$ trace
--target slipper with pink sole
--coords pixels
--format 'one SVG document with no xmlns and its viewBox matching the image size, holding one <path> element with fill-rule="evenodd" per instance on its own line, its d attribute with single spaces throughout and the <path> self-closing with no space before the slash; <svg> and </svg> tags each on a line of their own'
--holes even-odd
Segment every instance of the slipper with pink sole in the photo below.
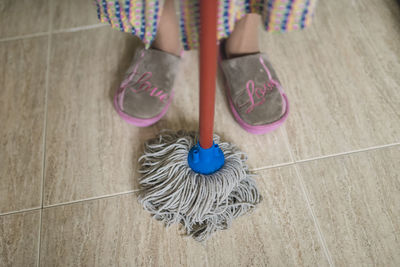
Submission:
<svg viewBox="0 0 400 267">
<path fill-rule="evenodd" d="M 264 134 L 276 129 L 284 123 L 289 113 L 289 103 L 287 97 L 282 88 L 275 72 L 268 60 L 265 54 L 259 53 L 226 59 L 221 51 L 220 66 L 224 76 L 227 98 L 234 117 L 241 127 L 247 131 L 254 134 Z"/>
<path fill-rule="evenodd" d="M 178 71 L 178 66 L 180 61 L 180 57 L 159 50 L 151 49 L 141 49 L 136 52 L 131 65 L 127 71 L 126 76 L 121 85 L 114 98 L 114 105 L 116 110 L 122 119 L 131 124 L 141 127 L 149 126 L 160 120 L 166 113 L 169 107 L 173 97 L 173 86 L 176 75 Z"/>
</svg>

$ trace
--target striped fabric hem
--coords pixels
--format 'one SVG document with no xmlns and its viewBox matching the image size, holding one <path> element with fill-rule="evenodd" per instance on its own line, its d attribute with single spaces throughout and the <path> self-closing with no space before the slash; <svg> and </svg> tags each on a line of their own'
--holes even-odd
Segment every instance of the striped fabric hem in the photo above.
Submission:
<svg viewBox="0 0 400 267">
<path fill-rule="evenodd" d="M 256 13 L 261 15 L 262 25 L 267 32 L 286 32 L 304 28 L 311 24 L 317 0 L 218 0 L 218 14 L 217 37 L 220 40 L 228 37 L 233 30 L 236 21 L 242 18 L 249 13 Z M 134 35 L 140 38 L 148 49 L 155 38 L 164 0 L 94 0 L 96 5 L 99 21 L 108 23 L 114 28 Z M 181 41 L 185 50 L 195 49 L 198 48 L 199 14 L 199 0 L 176 0 L 176 7 L 178 10 Z"/>
</svg>

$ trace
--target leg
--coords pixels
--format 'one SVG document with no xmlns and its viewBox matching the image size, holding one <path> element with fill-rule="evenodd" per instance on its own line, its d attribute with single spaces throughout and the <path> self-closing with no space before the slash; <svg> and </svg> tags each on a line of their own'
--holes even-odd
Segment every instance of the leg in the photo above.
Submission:
<svg viewBox="0 0 400 267">
<path fill-rule="evenodd" d="M 179 27 L 173 0 L 165 0 L 165 2 L 161 16 L 156 37 L 151 47 L 173 54 L 180 56 L 181 47 L 179 33 Z"/>
<path fill-rule="evenodd" d="M 259 29 L 261 19 L 259 14 L 248 14 L 243 18 L 236 22 L 234 30 L 231 34 L 227 40 L 225 50 L 226 48 L 226 53 L 229 58 L 246 54 L 256 53 L 259 52 L 258 27 Z"/>
</svg>

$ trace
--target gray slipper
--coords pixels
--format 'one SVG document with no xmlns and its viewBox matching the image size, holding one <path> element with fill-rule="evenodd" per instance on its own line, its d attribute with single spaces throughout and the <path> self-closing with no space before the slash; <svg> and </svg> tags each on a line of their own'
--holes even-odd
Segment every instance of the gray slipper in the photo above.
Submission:
<svg viewBox="0 0 400 267">
<path fill-rule="evenodd" d="M 268 60 L 265 54 L 257 53 L 229 59 L 221 59 L 220 64 L 225 80 L 227 96 L 232 113 L 239 124 L 247 131 L 254 134 L 263 134 L 276 129 L 286 120 L 289 110 L 289 105 L 288 100 L 281 86 L 278 78 L 274 70 Z"/>
<path fill-rule="evenodd" d="M 126 121 L 131 124 L 142 127 L 152 125 L 162 118 L 166 113 L 173 97 L 173 85 L 178 69 L 180 57 L 159 50 L 151 49 L 141 49 L 136 52 L 131 65 L 127 71 L 126 76 L 114 98 L 114 105 L 119 115 Z"/>
</svg>

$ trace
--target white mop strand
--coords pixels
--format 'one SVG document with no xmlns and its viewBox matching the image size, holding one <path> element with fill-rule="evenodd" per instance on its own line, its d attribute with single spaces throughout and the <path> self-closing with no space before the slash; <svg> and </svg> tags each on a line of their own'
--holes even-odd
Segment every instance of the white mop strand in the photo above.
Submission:
<svg viewBox="0 0 400 267">
<path fill-rule="evenodd" d="M 226 229 L 231 225 L 233 219 L 250 211 L 262 200 L 246 164 L 247 156 L 232 144 L 220 141 L 220 137 L 214 134 L 214 142 L 219 145 L 225 156 L 225 164 L 220 170 L 210 175 L 204 175 L 196 173 L 189 167 L 187 160 L 188 152 L 198 141 L 196 133 L 181 131 L 177 132 L 165 131 L 155 138 L 150 140 L 145 144 L 144 155 L 140 157 L 141 168 L 139 172 L 144 176 L 140 179 L 141 191 L 139 200 L 147 211 L 151 213 L 157 220 L 161 220 L 168 226 L 175 223 L 182 223 L 187 233 L 198 241 L 204 241 L 216 231 Z"/>
</svg>

